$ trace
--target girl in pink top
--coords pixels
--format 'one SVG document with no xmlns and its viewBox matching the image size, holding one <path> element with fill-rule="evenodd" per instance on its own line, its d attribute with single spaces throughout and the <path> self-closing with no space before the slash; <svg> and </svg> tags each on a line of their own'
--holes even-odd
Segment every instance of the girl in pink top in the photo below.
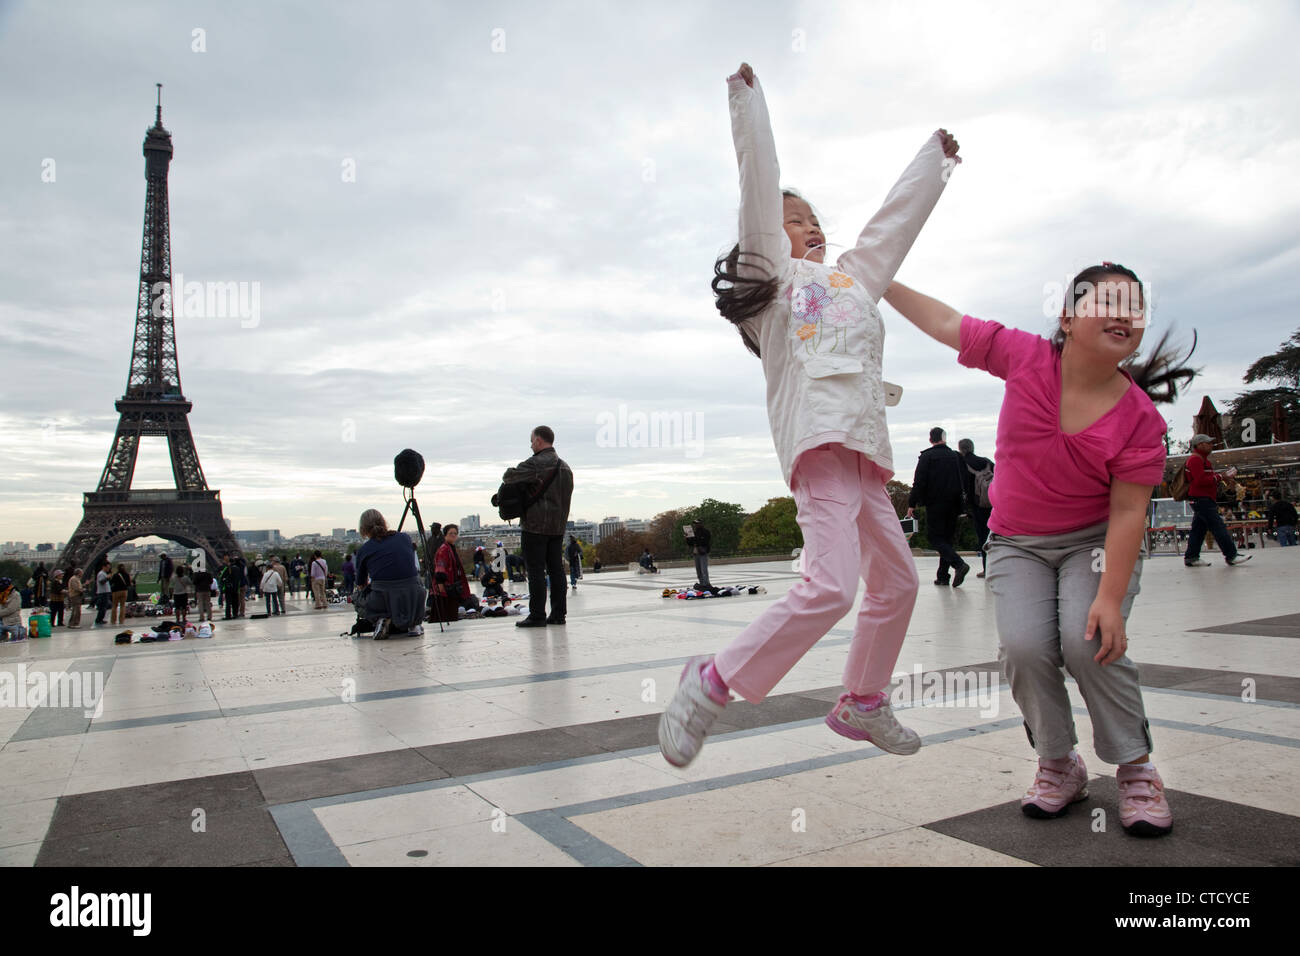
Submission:
<svg viewBox="0 0 1300 956">
<path fill-rule="evenodd" d="M 1031 818 L 1056 817 L 1087 796 L 1088 773 L 1074 747 L 1077 739 L 1061 667 L 1068 669 L 1080 688 L 1093 726 L 1095 751 L 1102 760 L 1119 765 L 1120 817 L 1126 833 L 1159 837 L 1173 828 L 1161 778 L 1149 758 L 1152 746 L 1135 664 L 1127 657 L 1126 619 L 1139 586 L 1141 550 L 1151 489 L 1162 481 L 1165 423 L 1152 401 L 1171 401 L 1194 372 L 1171 361 L 1165 334 L 1146 363 L 1133 362 L 1145 329 L 1143 288 L 1135 274 L 1120 265 L 1105 263 L 1083 270 L 1071 284 L 1052 340 L 967 316 L 896 282 L 885 293 L 886 301 L 931 337 L 959 351 L 960 364 L 984 369 L 1007 382 L 998 428 L 998 473 L 992 487 L 987 580 L 994 596 L 1002 662 L 1039 762 L 1035 780 L 1020 805 Z"/>
<path fill-rule="evenodd" d="M 763 89 L 746 63 L 728 81 L 729 105 L 741 187 L 738 245 L 715 265 L 714 288 L 720 313 L 735 324 L 748 349 L 761 359 L 767 386 L 767 406 L 777 455 L 795 498 L 803 540 L 803 578 L 715 657 L 692 658 L 661 720 L 659 732 L 662 755 L 675 766 L 690 764 L 733 691 L 757 704 L 810 648 L 852 609 L 860 578 L 867 583 L 844 673 L 846 691 L 825 720 L 834 732 L 898 754 L 914 754 L 922 744 L 918 735 L 896 722 L 885 694 L 913 611 L 918 583 L 916 568 L 885 485 L 893 473 L 885 410 L 889 390 L 881 378 L 884 327 L 876 305 L 939 197 L 957 160 L 958 144 L 942 129 L 929 137 L 858 239 L 834 264 L 825 264 L 825 238 L 810 204 L 782 187 Z"/>
</svg>

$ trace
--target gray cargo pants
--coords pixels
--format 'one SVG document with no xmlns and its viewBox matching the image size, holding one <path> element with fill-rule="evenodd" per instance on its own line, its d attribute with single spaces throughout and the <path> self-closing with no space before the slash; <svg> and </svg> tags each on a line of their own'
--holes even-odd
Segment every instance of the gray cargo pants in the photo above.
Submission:
<svg viewBox="0 0 1300 956">
<path fill-rule="evenodd" d="M 1106 523 L 1063 534 L 1043 536 L 989 536 L 987 580 L 993 594 L 1000 641 L 999 654 L 1015 701 L 1022 712 L 1028 737 L 1039 758 L 1064 758 L 1078 741 L 1062 667 L 1074 678 L 1084 699 L 1093 728 L 1095 752 L 1102 760 L 1116 765 L 1137 759 L 1153 750 L 1139 684 L 1137 665 L 1126 655 L 1104 667 L 1093 659 L 1100 649 L 1100 635 L 1085 641 L 1088 613 L 1099 589 Z M 1121 610 L 1126 622 L 1134 599 L 1138 593 L 1142 560 L 1138 559 Z"/>
</svg>

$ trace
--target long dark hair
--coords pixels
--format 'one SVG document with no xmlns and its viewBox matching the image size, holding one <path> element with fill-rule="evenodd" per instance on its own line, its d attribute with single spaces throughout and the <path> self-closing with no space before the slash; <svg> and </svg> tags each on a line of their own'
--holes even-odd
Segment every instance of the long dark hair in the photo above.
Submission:
<svg viewBox="0 0 1300 956">
<path fill-rule="evenodd" d="M 1176 400 L 1179 388 L 1189 385 L 1199 371 L 1185 364 L 1195 350 L 1197 338 L 1194 330 L 1192 345 L 1185 355 L 1178 359 L 1180 350 L 1171 340 L 1172 329 L 1165 329 L 1149 357 L 1144 361 L 1133 355 L 1120 365 L 1121 370 L 1129 374 L 1155 403 L 1171 403 Z M 1145 308 L 1146 300 L 1144 286 L 1133 271 L 1116 263 L 1105 262 L 1083 269 L 1071 282 L 1066 292 L 1061 316 L 1073 315 L 1080 300 L 1106 276 L 1124 276 L 1136 284 L 1140 302 Z M 1057 328 L 1049 340 L 1058 353 L 1063 350 L 1067 337 L 1058 322 Z"/>
<path fill-rule="evenodd" d="M 756 356 L 761 357 L 759 345 L 740 325 L 744 320 L 761 314 L 777 296 L 779 281 L 776 275 L 777 266 L 764 256 L 756 253 L 743 253 L 749 266 L 761 269 L 760 275 L 742 275 L 739 268 L 742 254 L 738 242 L 727 254 L 716 260 L 711 286 L 715 296 L 716 307 L 724 318 L 735 324 L 747 348 Z M 797 191 L 782 189 L 782 202 L 787 197 L 804 199 Z"/>
</svg>

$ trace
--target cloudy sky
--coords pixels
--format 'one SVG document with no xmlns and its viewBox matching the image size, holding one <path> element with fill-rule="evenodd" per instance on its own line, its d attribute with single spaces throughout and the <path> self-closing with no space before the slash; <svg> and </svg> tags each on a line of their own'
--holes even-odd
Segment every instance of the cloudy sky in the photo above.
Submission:
<svg viewBox="0 0 1300 956">
<path fill-rule="evenodd" d="M 831 243 L 849 246 L 922 141 L 939 125 L 954 131 L 965 157 L 898 278 L 973 314 L 1046 334 L 1053 325 L 1044 305 L 1078 268 L 1104 258 L 1134 267 L 1153 293 L 1153 325 L 1199 331 L 1202 376 L 1192 397 L 1164 410 L 1182 439 L 1203 393 L 1221 405 L 1240 389 L 1244 368 L 1300 326 L 1292 287 L 1300 265 L 1299 9 L 1292 3 L 588 3 L 0 3 L 0 397 L 0 540 L 66 541 L 80 520 L 80 493 L 95 488 L 112 440 L 132 342 L 144 191 L 142 141 L 163 82 L 163 118 L 176 147 L 169 180 L 173 269 L 191 283 L 239 283 L 258 296 L 256 315 L 201 314 L 176 320 L 182 380 L 201 462 L 236 529 L 278 527 L 285 535 L 352 525 L 365 507 L 401 508 L 390 460 L 404 446 L 421 450 L 430 465 L 419 494 L 427 520 L 483 514 L 503 468 L 526 456 L 531 426 L 549 423 L 577 476 L 573 517 L 644 517 L 711 496 L 753 508 L 785 491 L 767 425 L 761 367 L 712 307 L 712 261 L 734 241 L 738 194 L 724 79 L 747 59 L 765 83 L 784 177 L 819 206 Z M 886 377 L 907 390 L 889 418 L 898 467 L 906 481 L 934 423 L 993 454 L 1000 384 L 924 337 L 887 307 Z M 599 425 L 625 414 L 680 415 L 698 429 L 683 447 L 627 447 L 637 436 Z M 134 487 L 171 485 L 165 442 L 145 441 Z"/>
</svg>

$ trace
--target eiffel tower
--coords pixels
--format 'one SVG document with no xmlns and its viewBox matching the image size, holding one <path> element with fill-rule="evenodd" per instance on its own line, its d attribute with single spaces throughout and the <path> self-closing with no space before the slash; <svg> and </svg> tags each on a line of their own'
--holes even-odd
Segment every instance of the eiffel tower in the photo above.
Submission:
<svg viewBox="0 0 1300 956">
<path fill-rule="evenodd" d="M 126 392 L 115 404 L 120 416 L 115 438 L 96 491 L 84 494 L 83 518 L 60 558 L 59 567 L 74 565 L 90 570 L 112 547 L 141 536 L 158 536 L 204 552 L 211 566 L 222 555 L 239 550 L 233 535 L 225 523 L 218 491 L 207 487 L 187 419 L 193 405 L 182 395 L 173 321 L 167 176 L 173 152 L 170 133 L 162 126 L 160 83 L 155 125 L 148 129 L 143 145 L 147 186 L 134 341 Z M 132 481 L 141 437 L 167 437 L 175 489 L 132 489 Z"/>
</svg>

